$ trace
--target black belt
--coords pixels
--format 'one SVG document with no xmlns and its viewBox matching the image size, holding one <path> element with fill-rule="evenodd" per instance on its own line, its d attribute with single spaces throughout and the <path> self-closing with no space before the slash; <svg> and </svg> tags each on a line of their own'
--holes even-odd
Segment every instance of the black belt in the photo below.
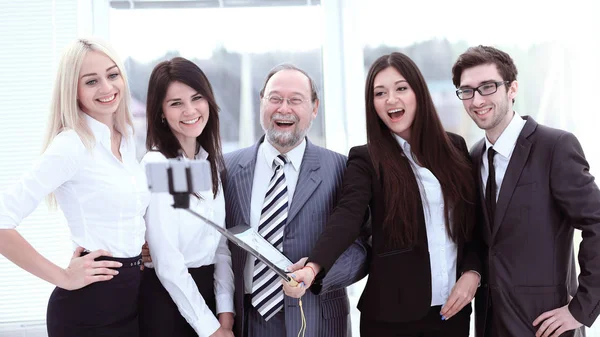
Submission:
<svg viewBox="0 0 600 337">
<path fill-rule="evenodd" d="M 94 259 L 96 261 L 113 261 L 122 263 L 122 268 L 138 267 L 143 263 L 142 260 L 142 256 L 141 254 L 135 257 L 124 258 L 105 256 L 101 256 Z M 81 253 L 81 256 L 85 256 L 91 252 L 85 251 Z"/>
</svg>

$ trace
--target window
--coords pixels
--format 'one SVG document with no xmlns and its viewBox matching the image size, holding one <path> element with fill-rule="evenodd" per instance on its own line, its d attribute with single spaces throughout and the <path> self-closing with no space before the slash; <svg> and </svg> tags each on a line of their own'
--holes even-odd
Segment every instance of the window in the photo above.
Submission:
<svg viewBox="0 0 600 337">
<path fill-rule="evenodd" d="M 62 49 L 76 37 L 77 27 L 77 4 L 75 0 L 31 1 L 5 2 L 0 5 L 0 39 L 2 46 L 0 57 L 0 82 L 2 102 L 0 109 L 0 159 L 0 190 L 4 190 L 31 167 L 40 154 L 50 105 L 55 72 Z M 34 325 L 45 322 L 47 301 L 54 286 L 24 271 L 0 255 L 0 335 L 15 336 L 14 330 L 22 326 Z M 72 253 L 68 229 L 61 221 L 62 217 L 59 211 L 51 213 L 43 202 L 36 210 L 21 223 L 18 230 L 40 253 L 58 265 L 66 266 Z M 40 329 L 46 330 L 43 324 Z"/>
<path fill-rule="evenodd" d="M 259 93 L 266 75 L 271 68 L 283 62 L 290 62 L 307 71 L 320 87 L 322 82 L 320 24 L 322 15 L 320 6 L 311 5 L 297 6 L 275 6 L 253 7 L 264 2 L 248 2 L 247 6 L 233 7 L 224 2 L 224 6 L 214 8 L 205 2 L 194 2 L 189 6 L 182 5 L 183 8 L 165 3 L 159 4 L 152 2 L 134 2 L 134 9 L 121 9 L 120 2 L 112 0 L 109 15 L 110 41 L 124 60 L 130 81 L 133 101 L 133 110 L 138 138 L 138 149 L 140 157 L 145 151 L 145 109 L 148 80 L 155 65 L 161 61 L 179 56 L 192 60 L 205 72 L 210 81 L 221 109 L 220 114 L 222 143 L 224 153 L 254 144 L 263 133 L 259 120 Z M 311 141 L 319 145 L 325 145 L 323 119 L 323 112 L 321 108 L 309 134 Z M 320 96 L 323 105 L 322 90 Z"/>
</svg>

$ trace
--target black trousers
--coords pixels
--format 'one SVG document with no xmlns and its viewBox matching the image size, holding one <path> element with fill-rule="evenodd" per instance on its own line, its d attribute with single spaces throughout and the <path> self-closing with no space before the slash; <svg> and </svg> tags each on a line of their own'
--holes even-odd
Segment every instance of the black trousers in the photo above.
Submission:
<svg viewBox="0 0 600 337">
<path fill-rule="evenodd" d="M 137 306 L 141 276 L 140 266 L 141 262 L 141 256 L 133 258 L 110 258 L 102 257 L 95 260 L 111 260 L 123 263 L 122 267 L 118 269 L 119 274 L 109 281 L 96 282 L 78 290 L 70 291 L 56 287 L 49 299 L 47 311 L 47 325 L 48 337 L 139 337 L 139 330 Z"/>
<path fill-rule="evenodd" d="M 176 305 L 167 291 L 162 285 L 153 268 L 145 268 L 142 274 L 142 279 L 139 303 L 139 312 L 140 316 L 139 320 L 141 337 L 169 337 L 173 336 L 182 337 L 197 337 L 196 333 L 181 314 Z M 194 280 L 199 291 L 211 311 L 216 315 L 216 300 L 214 288 L 214 265 L 210 265 L 197 268 L 190 268 L 188 271 Z"/>
<path fill-rule="evenodd" d="M 470 306 L 465 308 L 448 320 L 442 321 L 440 316 L 441 306 L 433 306 L 425 317 L 417 321 L 397 323 L 384 322 L 364 319 L 361 315 L 360 332 L 361 337 L 468 337 L 470 328 Z"/>
</svg>

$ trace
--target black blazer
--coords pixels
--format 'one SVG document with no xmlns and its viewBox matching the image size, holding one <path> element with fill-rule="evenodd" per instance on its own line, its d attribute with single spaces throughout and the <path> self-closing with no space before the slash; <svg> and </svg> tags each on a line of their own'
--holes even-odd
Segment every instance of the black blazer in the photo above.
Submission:
<svg viewBox="0 0 600 337">
<path fill-rule="evenodd" d="M 495 212 L 494 227 L 488 223 L 486 209 L 482 207 L 482 258 L 484 270 L 483 284 L 478 290 L 475 301 L 477 336 L 484 336 L 491 301 L 494 331 L 492 336 L 533 336 L 538 328 L 531 325 L 541 313 L 569 304 L 568 308 L 576 320 L 589 327 L 600 313 L 600 191 L 589 171 L 589 167 L 581 147 L 575 136 L 567 132 L 539 125 L 530 117 L 524 117 L 526 124 L 519 135 L 500 189 Z M 579 248 L 579 263 L 581 271 L 577 285 L 573 247 L 574 228 L 582 230 L 583 240 Z M 483 139 L 472 148 L 472 159 L 478 173 L 477 182 L 482 187 L 480 170 L 485 143 Z M 569 331 L 560 336 L 573 336 L 575 332 Z M 484 198 L 480 188 L 480 200 Z M 569 295 L 574 298 L 569 302 Z"/>
<path fill-rule="evenodd" d="M 381 182 L 377 178 L 367 147 L 367 145 L 351 148 L 343 184 L 343 194 L 328 222 L 327 227 L 314 247 L 308 260 L 318 264 L 323 268 L 316 279 L 322 278 L 338 257 L 360 234 L 363 216 L 369 207 L 371 212 L 372 236 L 372 253 L 369 259 L 369 277 L 365 288 L 358 304 L 358 308 L 366 319 L 391 322 L 405 322 L 421 319 L 427 314 L 431 306 L 431 272 L 424 216 L 420 211 L 420 229 L 417 243 L 411 247 L 390 247 L 387 233 L 382 224 L 386 212 Z M 472 270 L 480 272 L 481 266 L 475 243 L 470 242 L 458 247 L 457 278 L 465 271 Z M 463 137 L 448 133 L 453 143 L 467 159 L 469 154 Z M 467 305 L 463 310 L 471 311 L 471 306 Z"/>
</svg>

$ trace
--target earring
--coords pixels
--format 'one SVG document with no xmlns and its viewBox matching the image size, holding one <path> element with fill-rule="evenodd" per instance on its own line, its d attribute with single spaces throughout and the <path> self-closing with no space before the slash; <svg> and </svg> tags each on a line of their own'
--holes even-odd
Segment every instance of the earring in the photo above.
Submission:
<svg viewBox="0 0 600 337">
<path fill-rule="evenodd" d="M 166 120 L 164 116 L 162 116 L 161 119 L 162 124 L 166 124 Z"/>
</svg>

